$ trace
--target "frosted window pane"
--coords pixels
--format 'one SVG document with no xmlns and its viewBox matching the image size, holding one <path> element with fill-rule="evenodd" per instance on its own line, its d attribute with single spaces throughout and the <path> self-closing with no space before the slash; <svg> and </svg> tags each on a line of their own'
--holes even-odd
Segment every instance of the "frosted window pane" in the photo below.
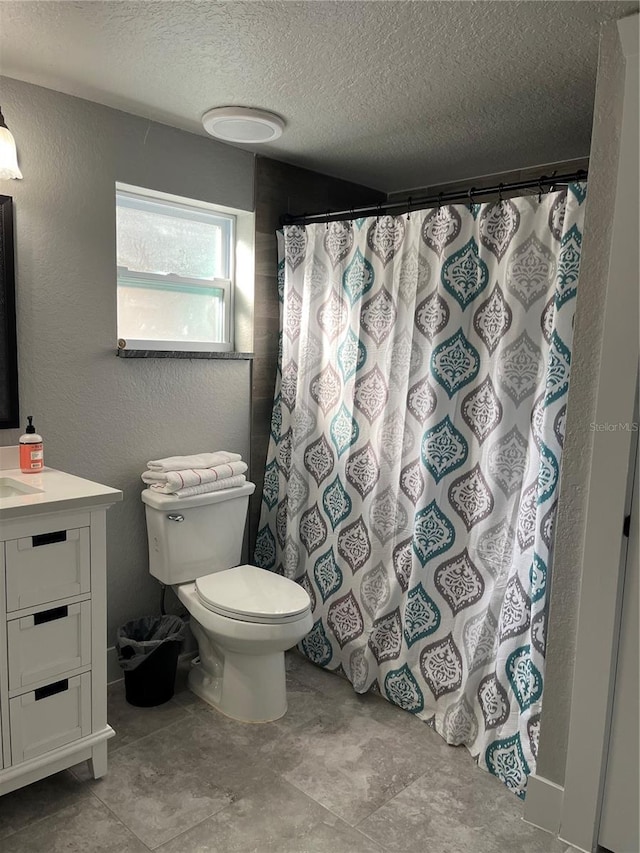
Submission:
<svg viewBox="0 0 640 853">
<path fill-rule="evenodd" d="M 191 291 L 135 286 L 119 283 L 118 288 L 118 335 L 123 338 L 155 340 L 220 342 L 224 340 L 224 291 L 217 288 L 195 288 Z"/>
<path fill-rule="evenodd" d="M 225 249 L 226 231 L 222 226 L 183 217 L 117 205 L 117 265 L 134 271 L 176 275 L 193 278 L 227 278 L 229 274 Z"/>
</svg>

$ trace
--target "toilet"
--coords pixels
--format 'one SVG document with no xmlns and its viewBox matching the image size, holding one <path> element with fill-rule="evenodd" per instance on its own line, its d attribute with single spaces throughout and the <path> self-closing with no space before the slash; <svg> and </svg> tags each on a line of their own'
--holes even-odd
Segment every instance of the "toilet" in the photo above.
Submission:
<svg viewBox="0 0 640 853">
<path fill-rule="evenodd" d="M 229 717 L 246 722 L 268 722 L 282 717 L 287 709 L 284 652 L 298 643 L 312 628 L 311 603 L 307 592 L 295 582 L 269 571 L 250 565 L 239 565 L 249 498 L 256 486 L 248 482 L 242 486 L 179 499 L 150 489 L 143 490 L 148 537 L 150 573 L 164 584 L 170 585 L 191 615 L 190 626 L 198 644 L 199 658 L 192 666 L 188 681 L 190 689 L 201 698 Z"/>
</svg>

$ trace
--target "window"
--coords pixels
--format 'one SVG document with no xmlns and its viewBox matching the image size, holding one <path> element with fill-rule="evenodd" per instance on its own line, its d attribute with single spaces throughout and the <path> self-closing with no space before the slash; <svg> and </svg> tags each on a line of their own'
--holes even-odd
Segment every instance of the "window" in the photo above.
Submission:
<svg viewBox="0 0 640 853">
<path fill-rule="evenodd" d="M 173 351 L 229 351 L 233 349 L 233 314 L 236 216 L 224 209 L 198 202 L 153 194 L 136 188 L 116 185 L 118 337 L 127 349 Z"/>
</svg>

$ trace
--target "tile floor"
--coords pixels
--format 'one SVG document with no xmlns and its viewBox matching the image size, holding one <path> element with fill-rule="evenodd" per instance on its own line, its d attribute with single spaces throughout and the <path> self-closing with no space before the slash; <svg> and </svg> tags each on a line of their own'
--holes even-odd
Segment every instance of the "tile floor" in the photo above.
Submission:
<svg viewBox="0 0 640 853">
<path fill-rule="evenodd" d="M 125 702 L 122 681 L 109 686 L 110 722 L 118 734 L 110 741 L 109 774 L 101 780 L 90 780 L 85 763 L 0 798 L 0 853 L 149 853 L 391 853 L 565 853 L 567 847 L 521 820 L 522 804 L 493 777 L 477 768 L 464 748 L 449 747 L 422 722 L 374 695 L 357 696 L 346 681 L 313 666 L 295 651 L 287 655 L 289 711 L 283 719 L 267 725 L 246 725 L 225 718 L 185 689 L 187 665 L 180 667 L 174 700 L 154 709 L 136 709 Z"/>
</svg>

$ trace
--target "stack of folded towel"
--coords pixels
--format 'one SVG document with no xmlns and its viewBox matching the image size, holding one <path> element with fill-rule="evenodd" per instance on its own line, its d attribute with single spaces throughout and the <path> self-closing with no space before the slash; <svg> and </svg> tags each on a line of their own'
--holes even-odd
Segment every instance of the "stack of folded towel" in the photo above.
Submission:
<svg viewBox="0 0 640 853">
<path fill-rule="evenodd" d="M 223 451 L 185 456 L 176 456 L 158 460 L 149 461 L 147 465 L 148 469 L 142 475 L 142 481 L 155 491 L 179 497 L 186 497 L 243 485 L 246 481 L 245 473 L 248 466 L 241 458 L 240 454 Z"/>
</svg>

